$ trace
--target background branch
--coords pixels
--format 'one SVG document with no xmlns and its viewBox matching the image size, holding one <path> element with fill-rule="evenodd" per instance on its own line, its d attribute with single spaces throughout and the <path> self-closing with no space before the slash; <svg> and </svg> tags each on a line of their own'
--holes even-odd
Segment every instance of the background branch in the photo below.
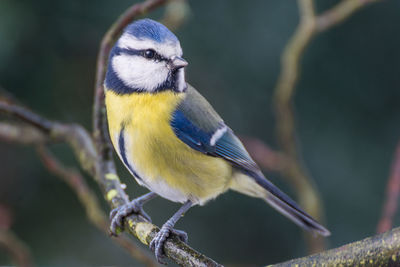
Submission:
<svg viewBox="0 0 400 267">
<path fill-rule="evenodd" d="M 42 132 L 37 129 L 30 126 L 25 125 L 21 124 L 11 123 L 0 122 L 0 139 L 4 141 L 10 142 L 14 142 L 24 144 L 41 144 L 47 142 L 47 138 Z"/>
<path fill-rule="evenodd" d="M 112 161 L 112 154 L 113 152 L 111 143 L 108 136 L 107 123 L 104 102 L 104 90 L 103 85 L 107 64 L 108 56 L 115 41 L 119 36 L 124 28 L 137 17 L 146 13 L 166 3 L 166 0 L 149 0 L 134 5 L 127 9 L 108 30 L 101 41 L 99 52 L 97 59 L 97 63 L 95 80 L 93 120 L 93 134 L 96 146 L 100 154 L 100 159 L 104 162 L 105 172 L 115 172 L 115 167 Z"/>
<path fill-rule="evenodd" d="M 259 139 L 254 137 L 246 136 L 239 136 L 240 139 L 253 159 L 254 159 L 259 166 L 265 170 L 278 172 L 282 171 L 287 163 L 287 159 L 283 156 L 281 152 L 271 149 L 266 143 Z"/>
<path fill-rule="evenodd" d="M 7 251 L 11 258 L 11 260 L 15 265 L 26 267 L 34 265 L 30 250 L 23 241 L 16 236 L 10 229 L 13 222 L 13 218 L 11 210 L 6 205 L 0 204 L 0 249 L 3 249 Z"/>
<path fill-rule="evenodd" d="M 102 186 L 106 198 L 110 203 L 113 208 L 123 205 L 128 202 L 128 197 L 123 190 L 115 170 L 115 166 L 112 157 L 112 146 L 108 135 L 106 115 L 105 113 L 103 85 L 108 55 L 113 44 L 127 25 L 139 16 L 156 8 L 166 3 L 166 0 L 149 0 L 142 3 L 136 4 L 125 11 L 111 27 L 107 32 L 103 38 L 101 44 L 97 62 L 97 68 L 95 82 L 95 97 L 93 118 L 94 126 L 93 134 L 94 138 L 94 144 L 98 152 L 99 170 L 100 175 L 98 175 L 99 182 Z M 164 250 L 167 256 L 179 264 L 183 265 L 206 266 L 218 266 L 219 264 L 195 251 L 175 237 L 172 237 L 165 243 Z M 143 243 L 148 245 L 155 235 L 159 230 L 156 226 L 149 223 L 138 221 L 136 216 L 131 216 L 126 219 L 126 228 Z"/>
<path fill-rule="evenodd" d="M 100 207 L 99 201 L 94 193 L 90 190 L 83 177 L 77 170 L 68 168 L 62 165 L 47 148 L 46 148 L 41 144 L 49 143 L 45 134 L 36 128 L 27 125 L 17 124 L 0 123 L 0 139 L 10 142 L 25 144 L 33 144 L 37 146 L 37 151 L 44 165 L 49 171 L 51 173 L 58 177 L 59 177 L 71 187 L 84 207 L 88 218 L 98 229 L 109 235 L 109 222 L 106 216 Z M 158 266 L 158 263 L 149 255 L 124 235 L 121 235 L 121 237 L 113 240 L 122 247 L 130 254 L 140 262 L 147 266 Z M 19 111 L 25 114 L 25 119 L 31 116 L 24 111 Z"/>
<path fill-rule="evenodd" d="M 54 142 L 65 142 L 71 146 L 82 168 L 94 178 L 102 190 L 104 197 L 112 208 L 126 203 L 129 199 L 122 187 L 114 166 L 111 144 L 109 140 L 104 106 L 103 83 L 108 53 L 124 27 L 137 17 L 168 2 L 166 1 L 149 0 L 129 8 L 113 25 L 103 38 L 98 57 L 95 90 L 95 100 L 93 118 L 93 136 L 80 126 L 50 121 L 19 105 L 12 104 L 14 99 L 0 90 L 0 111 L 23 121 L 24 123 L 0 123 L 0 139 L 27 144 L 48 144 Z M 255 139 L 248 138 L 243 141 L 256 153 L 255 159 L 265 168 L 275 171 L 284 170 L 291 184 L 295 187 L 302 205 L 316 218 L 323 217 L 318 194 L 300 159 L 295 140 L 295 122 L 292 105 L 296 84 L 300 74 L 300 61 L 305 50 L 315 35 L 340 23 L 364 5 L 375 0 L 345 0 L 320 15 L 316 15 L 312 0 L 299 0 L 300 14 L 300 24 L 284 51 L 282 58 L 282 69 L 276 88 L 275 101 L 277 113 L 277 131 L 284 153 L 277 152 Z M 310 264 L 320 262 L 348 264 L 353 263 L 365 264 L 380 263 L 380 259 L 386 259 L 389 263 L 398 261 L 398 255 L 389 249 L 398 246 L 398 228 L 391 232 L 308 257 L 291 261 L 295 264 Z M 86 185 L 81 174 L 64 166 L 43 148 L 39 150 L 48 169 L 69 183 L 87 209 L 87 213 L 92 222 L 104 231 L 108 228 L 106 217 L 98 205 L 98 201 Z M 200 266 L 218 266 L 217 263 L 180 242 L 177 238 L 173 237 L 165 244 L 166 255 L 181 265 Z M 143 243 L 148 245 L 158 230 L 156 226 L 135 216 L 127 218 L 125 227 Z M 312 252 L 323 248 L 322 240 L 308 239 Z M 135 249 L 127 238 L 121 235 L 116 241 L 123 246 Z M 173 21 L 166 12 L 163 22 L 178 25 L 184 20 Z M 188 7 L 186 1 L 176 0 L 179 5 L 172 8 L 178 9 Z M 137 251 L 131 251 L 132 256 L 137 252 L 145 263 L 147 258 Z M 370 250 L 363 250 L 364 246 Z M 190 13 L 184 10 L 184 14 Z M 151 259 L 148 264 L 152 264 Z"/>
<path fill-rule="evenodd" d="M 30 251 L 28 248 L 14 233 L 9 230 L 4 229 L 0 229 L 0 247 L 1 247 L 7 250 L 11 256 L 14 263 L 18 266 L 26 267 L 33 266 L 33 263 Z"/>
<path fill-rule="evenodd" d="M 82 168 L 88 172 L 96 181 L 102 190 L 106 200 L 113 208 L 127 202 L 128 198 L 123 189 L 116 173 L 103 173 L 103 161 L 99 160 L 100 158 L 96 151 L 93 140 L 87 131 L 79 125 L 71 124 L 64 124 L 50 121 L 21 106 L 10 104 L 0 101 L 0 111 L 20 119 L 34 127 L 38 128 L 50 141 L 65 142 L 71 146 Z M 164 248 L 167 256 L 180 265 L 184 265 L 197 264 L 194 266 L 220 266 L 216 262 L 196 251 L 175 237 L 167 241 Z M 144 219 L 132 215 L 126 219 L 125 227 L 143 243 L 147 245 L 159 230 L 157 226 L 142 220 Z"/>
<path fill-rule="evenodd" d="M 191 13 L 190 7 L 187 0 L 171 0 L 167 2 L 164 14 L 162 18 L 160 19 L 160 23 L 167 26 L 171 31 L 173 31 L 177 30 L 180 26 L 186 22 L 189 17 Z"/>
<path fill-rule="evenodd" d="M 367 3 L 375 1 L 373 0 L 366 1 L 354 0 L 344 0 L 335 6 L 320 15 L 315 15 L 314 0 L 298 0 L 300 20 L 298 27 L 284 49 L 281 60 L 281 69 L 275 90 L 275 95 L 274 99 L 275 103 L 278 140 L 288 161 L 287 167 L 284 171 L 286 177 L 297 193 L 301 206 L 315 218 L 320 221 L 324 222 L 324 215 L 322 202 L 316 186 L 302 163 L 301 157 L 297 147 L 295 125 L 295 118 L 293 110 L 293 101 L 295 93 L 296 85 L 300 75 L 300 63 L 305 50 L 310 43 L 313 37 L 319 33 L 326 30 L 343 21 Z M 324 239 L 320 237 L 315 238 L 306 232 L 306 239 L 309 246 L 309 252 L 315 252 L 322 251 L 325 247 Z"/>
<path fill-rule="evenodd" d="M 393 224 L 393 219 L 397 210 L 398 206 L 398 202 L 400 194 L 400 142 L 399 142 L 396 149 L 391 169 L 390 177 L 389 177 L 386 189 L 386 198 L 384 203 L 383 208 L 382 216 L 378 224 L 377 231 L 378 233 L 382 233 L 387 231 L 391 229 Z"/>
<path fill-rule="evenodd" d="M 109 223 L 108 218 L 103 211 L 96 196 L 86 183 L 82 175 L 77 170 L 68 168 L 62 165 L 54 156 L 50 151 L 43 146 L 39 146 L 37 149 L 39 155 L 44 165 L 49 171 L 51 173 L 60 178 L 69 185 L 71 189 L 75 192 L 85 209 L 88 218 L 97 228 L 107 235 L 109 235 Z M 122 247 L 136 259 L 146 266 L 159 266 L 155 259 L 146 252 L 141 249 L 137 244 L 133 242 L 122 234 L 121 237 L 112 240 Z"/>
</svg>

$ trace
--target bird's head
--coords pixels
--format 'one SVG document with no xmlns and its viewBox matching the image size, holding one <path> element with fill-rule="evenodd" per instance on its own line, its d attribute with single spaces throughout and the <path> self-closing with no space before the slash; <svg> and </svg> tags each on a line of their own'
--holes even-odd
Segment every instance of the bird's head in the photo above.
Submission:
<svg viewBox="0 0 400 267">
<path fill-rule="evenodd" d="M 185 79 L 184 68 L 188 63 L 182 57 L 182 49 L 176 36 L 167 28 L 163 25 L 155 21 L 148 19 L 135 21 L 135 22 L 127 26 L 124 32 L 111 50 L 105 82 L 106 88 L 114 91 L 120 94 L 125 94 L 135 92 L 157 92 L 165 90 L 172 90 L 177 92 L 181 92 L 185 91 L 187 86 Z"/>
</svg>

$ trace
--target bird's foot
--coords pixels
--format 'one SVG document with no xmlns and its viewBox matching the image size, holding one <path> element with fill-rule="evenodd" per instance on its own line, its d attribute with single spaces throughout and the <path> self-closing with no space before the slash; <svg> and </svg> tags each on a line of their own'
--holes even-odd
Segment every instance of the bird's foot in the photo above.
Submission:
<svg viewBox="0 0 400 267">
<path fill-rule="evenodd" d="M 166 263 L 163 259 L 165 256 L 164 249 L 163 251 L 164 244 L 167 239 L 171 234 L 175 235 L 183 242 L 187 243 L 188 239 L 188 236 L 186 232 L 179 230 L 173 229 L 173 225 L 172 225 L 167 222 L 162 227 L 150 243 L 150 249 L 154 251 L 155 255 L 156 258 L 159 263 L 167 265 L 166 264 Z"/>
<path fill-rule="evenodd" d="M 143 209 L 143 203 L 140 202 L 136 200 L 134 200 L 129 203 L 123 205 L 114 209 L 110 212 L 110 217 L 111 221 L 110 228 L 111 235 L 118 236 L 117 229 L 119 229 L 123 230 L 124 228 L 124 222 L 126 217 L 132 214 L 136 214 L 141 216 L 148 221 L 151 222 L 151 218 L 150 217 Z"/>
</svg>

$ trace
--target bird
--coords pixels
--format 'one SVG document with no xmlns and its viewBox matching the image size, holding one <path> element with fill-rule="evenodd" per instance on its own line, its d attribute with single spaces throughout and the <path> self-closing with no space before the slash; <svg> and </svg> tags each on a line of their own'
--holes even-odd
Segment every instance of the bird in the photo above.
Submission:
<svg viewBox="0 0 400 267">
<path fill-rule="evenodd" d="M 142 209 L 144 204 L 158 196 L 173 202 L 182 203 L 181 207 L 170 219 L 165 222 L 150 244 L 158 261 L 162 264 L 165 256 L 163 248 L 166 239 L 172 234 L 177 235 L 182 241 L 187 242 L 187 233 L 173 228 L 181 216 L 192 207 L 197 205 L 202 206 L 226 191 L 233 190 L 252 197 L 261 198 L 282 214 L 304 229 L 323 236 L 329 236 L 330 232 L 304 211 L 300 206 L 265 177 L 238 138 L 208 102 L 196 89 L 186 82 L 185 69 L 188 63 L 183 57 L 183 52 L 178 38 L 166 27 L 160 23 L 147 18 L 134 21 L 126 27 L 110 51 L 104 84 L 105 102 L 110 139 L 118 156 L 139 185 L 146 187 L 150 192 L 110 212 L 111 221 L 110 232 L 116 235 L 118 229 L 123 229 L 124 219 L 130 214 L 138 214 L 151 222 L 150 216 Z"/>
</svg>

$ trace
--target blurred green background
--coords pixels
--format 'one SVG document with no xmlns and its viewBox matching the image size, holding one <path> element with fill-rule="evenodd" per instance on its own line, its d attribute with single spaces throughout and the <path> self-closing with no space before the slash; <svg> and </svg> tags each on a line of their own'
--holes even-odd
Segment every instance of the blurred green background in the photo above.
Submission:
<svg viewBox="0 0 400 267">
<path fill-rule="evenodd" d="M 298 138 L 304 161 L 320 190 L 326 209 L 327 225 L 333 234 L 329 239 L 329 246 L 334 247 L 375 234 L 384 198 L 384 192 L 395 147 L 400 137 L 400 1 L 387 0 L 366 7 L 338 26 L 316 37 L 306 51 L 302 63 L 302 73 L 295 98 Z M 272 97 L 280 66 L 280 54 L 299 21 L 296 1 L 240 1 L 203 1 L 190 1 L 191 14 L 187 22 L 176 32 L 188 61 L 187 80 L 206 96 L 225 120 L 238 134 L 257 137 L 277 149 Z M 109 26 L 133 1 L 125 1 L 0 0 L 0 84 L 32 109 L 49 118 L 66 122 L 78 122 L 91 129 L 94 76 L 96 56 L 101 38 Z M 75 195 L 65 184 L 45 170 L 32 147 L 4 143 L 0 141 L 0 204 L 12 210 L 13 222 L 11 228 L 31 249 L 36 264 L 52 266 L 113 265 L 136 265 L 129 255 L 91 225 Z M 228 265 L 258 265 L 274 263 L 305 255 L 306 250 L 300 229 L 259 200 L 229 192 L 204 207 L 192 208 L 176 227 L 189 232 L 189 244 L 219 262 Z M 158 198 L 146 206 L 155 223 L 160 225 L 175 212 L 179 205 Z M 131 196 L 145 192 L 118 163 L 121 174 Z M 65 145 L 55 145 L 54 150 L 68 165 L 77 166 L 71 151 Z M 293 197 L 293 191 L 276 173 L 265 173 Z M 315 1 L 320 12 L 340 1 Z M 0 265 L 10 264 L 10 257 L 0 250 Z M 161 18 L 163 9 L 151 14 L 151 18 Z M 102 199 L 97 186 L 87 177 L 90 183 Z"/>
</svg>

